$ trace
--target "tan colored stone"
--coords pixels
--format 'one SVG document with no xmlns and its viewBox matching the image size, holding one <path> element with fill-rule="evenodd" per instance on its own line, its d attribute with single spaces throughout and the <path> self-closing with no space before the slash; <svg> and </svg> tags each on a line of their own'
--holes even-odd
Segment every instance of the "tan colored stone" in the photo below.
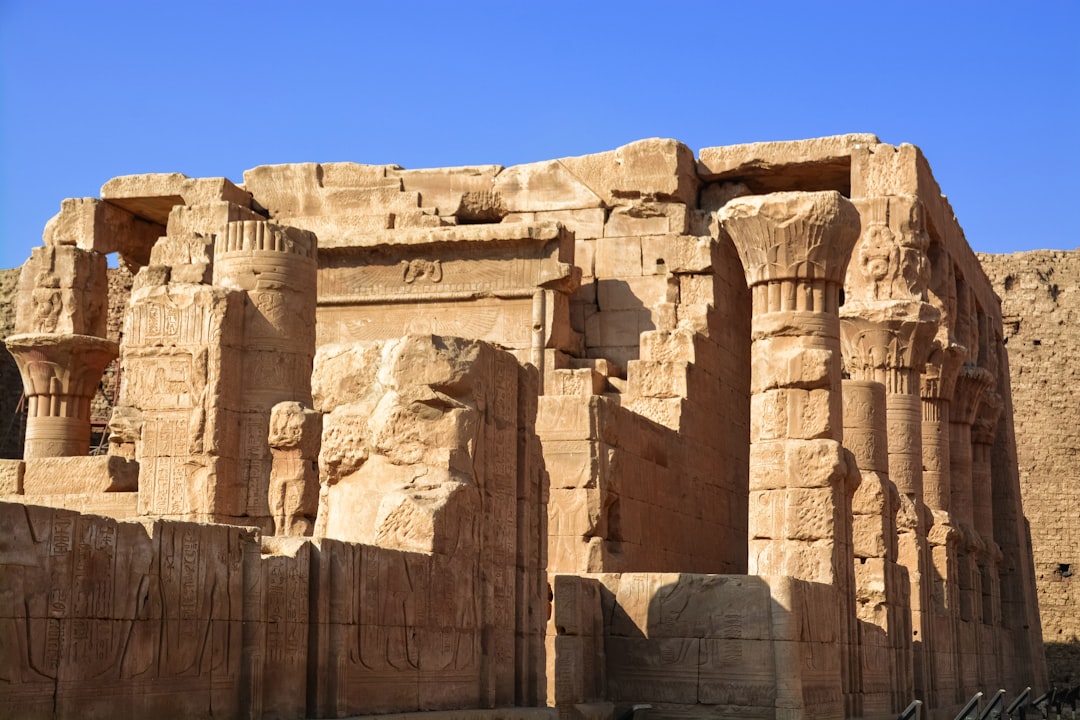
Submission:
<svg viewBox="0 0 1080 720">
<path fill-rule="evenodd" d="M 758 193 L 782 189 L 817 190 L 826 189 L 824 185 L 798 187 L 798 185 L 830 178 L 839 183 L 850 184 L 848 177 L 852 154 L 860 148 L 877 145 L 879 141 L 874 134 L 848 134 L 799 141 L 763 142 L 701 149 L 699 153 L 698 175 L 704 180 L 737 179 L 744 180 L 751 178 L 757 183 L 768 183 L 768 175 L 778 175 L 794 185 L 787 188 L 766 186 L 754 188 Z"/>
<path fill-rule="evenodd" d="M 18 460 L 5 460 L 0 461 L 0 495 L 18 495 L 23 493 L 23 481 L 25 469 L 24 461 Z"/>
<path fill-rule="evenodd" d="M 695 204 L 698 182 L 692 150 L 675 140 L 652 138 L 628 144 L 612 151 L 562 159 L 558 161 L 592 190 L 609 207 L 624 204 L 628 198 L 679 202 L 688 205 Z"/>
<path fill-rule="evenodd" d="M 432 711 L 449 717 L 525 717 L 547 701 L 546 717 L 602 719 L 644 702 L 669 717 L 890 717 L 916 696 L 937 716 L 986 684 L 1044 686 L 1034 587 L 1026 580 L 1058 566 L 1030 564 L 1004 345 L 1007 332 L 991 288 L 919 150 L 852 136 L 703 150 L 700 163 L 676 140 L 646 140 L 603 153 L 522 165 L 413 170 L 348 162 L 257 167 L 239 188 L 225 179 L 146 174 L 109 181 L 98 199 L 65 201 L 23 274 L 15 347 L 32 409 L 26 458 L 4 466 L 0 512 L 0 646 L 0 705 L 19 717 L 154 716 L 336 717 Z M 1010 285 L 1069 327 L 1057 299 L 1070 285 L 1042 266 Z M 115 404 L 94 365 L 71 348 L 104 346 L 119 336 L 122 380 Z M 117 248 L 138 271 L 126 292 L 93 252 Z M 87 457 L 83 432 L 101 427 L 112 404 L 108 457 Z M 1064 573 L 1042 595 L 1068 599 Z M 53 457 L 77 436 L 83 457 Z M 1045 387 L 1060 388 L 1069 371 L 1056 366 Z M 1062 392 L 1042 402 L 1067 418 Z M 1048 532 L 1069 533 L 1043 513 Z"/>
<path fill-rule="evenodd" d="M 51 457 L 33 458 L 25 460 L 25 471 L 23 479 L 23 490 L 27 495 L 48 494 L 66 494 L 120 492 L 135 492 L 138 488 L 138 465 L 133 461 L 114 456 L 86 456 L 82 457 Z"/>
</svg>

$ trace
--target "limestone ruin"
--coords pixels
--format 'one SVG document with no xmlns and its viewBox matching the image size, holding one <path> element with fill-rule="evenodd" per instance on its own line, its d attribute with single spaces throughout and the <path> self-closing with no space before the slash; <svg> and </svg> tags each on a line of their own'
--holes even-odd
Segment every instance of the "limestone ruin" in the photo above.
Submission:
<svg viewBox="0 0 1080 720">
<path fill-rule="evenodd" d="M 919 149 L 863 134 L 691 150 L 674 140 L 642 140 L 609 152 L 521 165 L 423 169 L 342 163 L 263 166 L 245 172 L 243 182 L 162 174 L 116 177 L 94 198 L 65 200 L 19 275 L 15 332 L 5 340 L 21 374 L 27 405 L 24 459 L 0 461 L 0 716 L 24 718 L 145 717 L 319 718 L 438 710 L 443 717 L 612 719 L 646 703 L 656 718 L 892 718 L 916 698 L 936 717 L 950 717 L 976 692 L 1048 688 L 1030 542 L 1021 499 L 1006 337 L 999 301 Z M 119 383 L 103 454 L 90 454 L 94 395 L 113 358 Z M 110 288 L 106 258 L 112 252 L 133 275 L 129 292 Z M 110 333 L 110 306 L 124 316 Z"/>
</svg>

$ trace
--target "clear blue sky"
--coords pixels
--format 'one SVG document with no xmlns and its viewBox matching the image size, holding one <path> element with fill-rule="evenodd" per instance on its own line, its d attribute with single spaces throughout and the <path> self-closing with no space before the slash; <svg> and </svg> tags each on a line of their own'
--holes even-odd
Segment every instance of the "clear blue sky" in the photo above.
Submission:
<svg viewBox="0 0 1080 720">
<path fill-rule="evenodd" d="M 912 142 L 923 149 L 975 249 L 996 252 L 1080 246 L 1076 216 L 1080 198 L 1080 3 L 906 2 L 620 2 L 550 0 L 490 2 L 209 2 L 0 0 L 0 268 L 21 264 L 64 197 L 96 196 L 105 180 L 121 174 L 180 171 L 192 176 L 225 176 L 240 182 L 244 170 L 263 163 L 341 160 L 420 167 L 487 163 L 510 164 L 606 150 L 645 136 L 674 137 L 693 147 L 871 131 L 888 143 Z"/>
</svg>

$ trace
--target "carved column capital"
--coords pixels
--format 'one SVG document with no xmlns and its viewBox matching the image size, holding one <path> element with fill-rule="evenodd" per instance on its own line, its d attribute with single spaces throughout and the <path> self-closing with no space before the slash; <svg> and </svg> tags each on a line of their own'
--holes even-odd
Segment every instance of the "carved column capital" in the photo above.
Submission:
<svg viewBox="0 0 1080 720">
<path fill-rule="evenodd" d="M 995 439 L 998 421 L 1002 412 L 1004 403 L 1000 394 L 990 388 L 982 393 L 975 415 L 972 430 L 972 441 L 977 444 L 992 445 Z"/>
<path fill-rule="evenodd" d="M 973 364 L 964 364 L 957 376 L 955 390 L 952 400 L 952 410 L 951 421 L 971 425 L 975 422 L 975 416 L 984 392 L 993 385 L 994 377 L 987 369 Z"/>
<path fill-rule="evenodd" d="M 769 286 L 766 306 L 757 308 L 757 312 L 810 310 L 818 312 L 835 310 L 835 304 L 820 306 L 825 286 L 841 284 L 860 226 L 859 216 L 854 206 L 836 191 L 821 192 L 783 192 L 766 195 L 740 197 L 729 202 L 720 212 L 721 225 L 734 242 L 742 262 L 748 286 L 753 289 L 763 285 Z"/>
<path fill-rule="evenodd" d="M 90 427 L 90 403 L 106 366 L 118 355 L 118 343 L 103 338 L 84 335 L 22 334 L 9 337 L 5 342 L 19 369 L 28 403 L 27 431 L 24 456 L 28 458 L 79 455 L 89 452 Z"/>
<path fill-rule="evenodd" d="M 873 380 L 884 383 L 889 393 L 914 393 L 919 389 L 913 384 L 926 361 L 940 316 L 938 310 L 926 302 L 889 301 L 869 304 L 855 303 L 845 304 L 841 310 L 841 331 L 845 368 L 853 379 Z"/>
<path fill-rule="evenodd" d="M 924 400 L 941 400 L 950 401 L 955 391 L 956 381 L 967 352 L 965 347 L 952 343 L 942 348 L 939 331 L 939 340 L 933 342 L 921 381 L 921 395 Z"/>
</svg>

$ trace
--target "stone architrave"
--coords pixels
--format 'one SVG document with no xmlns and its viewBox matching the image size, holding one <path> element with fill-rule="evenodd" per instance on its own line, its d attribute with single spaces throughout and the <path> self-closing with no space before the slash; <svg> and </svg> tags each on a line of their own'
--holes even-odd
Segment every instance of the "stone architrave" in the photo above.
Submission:
<svg viewBox="0 0 1080 720">
<path fill-rule="evenodd" d="M 849 474 L 842 446 L 842 401 L 840 376 L 839 293 L 852 246 L 859 234 L 859 215 L 853 206 L 837 192 L 802 193 L 791 192 L 736 198 L 720 210 L 721 225 L 736 245 L 752 295 L 750 512 L 748 573 L 787 576 L 833 584 L 848 576 L 853 560 L 844 528 L 851 509 L 846 480 Z M 840 587 L 840 597 L 846 597 L 853 588 Z"/>
</svg>

